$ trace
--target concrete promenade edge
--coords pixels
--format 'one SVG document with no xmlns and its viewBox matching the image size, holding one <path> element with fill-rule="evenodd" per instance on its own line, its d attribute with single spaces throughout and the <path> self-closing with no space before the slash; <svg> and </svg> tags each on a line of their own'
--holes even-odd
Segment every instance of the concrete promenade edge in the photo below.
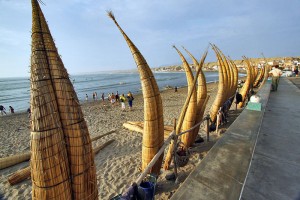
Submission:
<svg viewBox="0 0 300 200">
<path fill-rule="evenodd" d="M 300 90 L 288 80 L 286 78 L 282 78 L 277 92 L 270 92 L 270 82 L 267 82 L 258 93 L 262 99 L 262 111 L 244 110 L 222 137 L 214 146 L 207 155 L 201 162 L 191 173 L 171 198 L 172 200 L 181 199 L 197 200 L 204 199 L 274 199 L 295 199 L 300 190 L 300 177 L 299 168 L 300 148 L 293 146 L 300 143 L 300 138 L 298 133 L 300 129 L 299 124 L 295 125 L 295 121 L 299 119 L 299 106 L 296 108 L 299 101 L 299 94 Z M 272 153 L 276 154 L 273 159 L 274 163 L 268 162 L 272 157 Z M 276 165 L 276 161 L 278 165 L 271 170 L 269 164 Z M 281 185 L 281 180 L 286 180 L 285 186 Z M 281 168 L 293 170 L 289 173 Z M 273 180 L 277 183 L 271 184 L 267 182 Z M 271 177 L 271 179 L 266 178 L 265 183 L 262 177 Z M 288 148 L 290 143 L 293 143 L 292 148 Z M 290 189 L 286 189 L 287 184 Z M 281 190 L 278 186 L 283 186 Z M 276 194 L 282 190 L 281 194 Z M 285 133 L 284 137 L 280 136 Z M 299 183 L 295 183 L 297 179 Z"/>
<path fill-rule="evenodd" d="M 246 200 L 250 200 L 254 199 L 259 200 L 264 200 L 268 199 L 277 200 L 289 200 L 300 200 L 300 116 L 300 90 L 286 78 L 282 78 L 279 85 L 278 92 L 271 92 L 269 101 L 266 108 L 262 124 L 249 173 L 247 177 L 244 189 L 241 195 L 241 199 Z M 299 78 L 294 79 L 299 83 Z"/>
</svg>

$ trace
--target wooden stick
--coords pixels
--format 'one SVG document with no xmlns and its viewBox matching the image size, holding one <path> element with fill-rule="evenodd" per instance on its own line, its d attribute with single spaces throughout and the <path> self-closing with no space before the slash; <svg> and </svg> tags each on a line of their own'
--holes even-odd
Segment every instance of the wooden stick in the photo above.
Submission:
<svg viewBox="0 0 300 200">
<path fill-rule="evenodd" d="M 91 138 L 91 141 L 94 141 L 99 139 L 103 137 L 113 133 L 117 131 L 116 130 L 112 130 L 102 135 L 94 137 L 95 138 Z"/>
<path fill-rule="evenodd" d="M 116 140 L 113 139 L 111 140 L 110 140 L 99 146 L 94 148 L 93 151 L 95 156 L 100 150 L 101 150 Z"/>
</svg>

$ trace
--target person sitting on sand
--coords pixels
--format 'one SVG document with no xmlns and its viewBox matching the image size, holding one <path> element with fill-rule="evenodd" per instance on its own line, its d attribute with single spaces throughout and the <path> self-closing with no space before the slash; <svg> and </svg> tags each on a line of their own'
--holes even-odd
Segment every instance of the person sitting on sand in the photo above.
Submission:
<svg viewBox="0 0 300 200">
<path fill-rule="evenodd" d="M 14 112 L 14 108 L 11 106 L 9 106 L 10 112 L 11 113 L 13 114 Z"/>
<path fill-rule="evenodd" d="M 5 110 L 6 110 L 4 106 L 2 105 L 0 105 L 0 111 L 2 116 L 4 112 L 5 116 L 6 114 Z"/>
<path fill-rule="evenodd" d="M 132 110 L 132 107 L 133 103 L 132 105 L 134 98 L 131 92 L 129 90 L 129 94 L 128 92 L 127 96 L 129 108 L 129 110 Z"/>
<path fill-rule="evenodd" d="M 125 103 L 126 99 L 123 93 L 120 97 L 121 106 L 121 110 L 124 111 L 126 107 L 125 108 Z"/>
</svg>

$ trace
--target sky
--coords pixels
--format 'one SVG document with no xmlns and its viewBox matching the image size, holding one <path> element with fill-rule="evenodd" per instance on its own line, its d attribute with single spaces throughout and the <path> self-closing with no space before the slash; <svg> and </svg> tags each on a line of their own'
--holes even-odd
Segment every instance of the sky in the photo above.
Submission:
<svg viewBox="0 0 300 200">
<path fill-rule="evenodd" d="M 106 11 L 111 10 L 122 28 L 144 56 L 150 67 L 156 67 L 181 64 L 180 58 L 172 46 L 174 45 L 183 51 L 182 46 L 188 49 L 198 60 L 210 43 L 216 44 L 225 55 L 229 55 L 233 59 L 239 59 L 243 56 L 254 58 L 261 57 L 262 52 L 266 57 L 289 56 L 300 56 L 300 0 L 180 0 L 50 0 L 42 0 L 46 4 L 41 6 L 57 48 L 66 68 L 70 74 L 94 73 L 103 71 L 135 69 L 136 65 L 128 47 L 123 37 L 111 19 L 107 17 Z M 31 38 L 31 0 L 0 0 L 0 77 L 28 77 L 30 70 Z M 210 62 L 216 60 L 214 53 L 210 48 L 206 61 Z M 188 61 L 191 59 L 185 54 Z"/>
</svg>

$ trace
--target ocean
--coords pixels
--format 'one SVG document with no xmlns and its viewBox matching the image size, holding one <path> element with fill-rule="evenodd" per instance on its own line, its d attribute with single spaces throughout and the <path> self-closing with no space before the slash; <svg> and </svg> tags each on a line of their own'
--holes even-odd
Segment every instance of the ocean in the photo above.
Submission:
<svg viewBox="0 0 300 200">
<path fill-rule="evenodd" d="M 120 94 L 124 93 L 125 95 L 130 91 L 134 94 L 141 94 L 141 86 L 139 77 L 139 73 L 98 73 L 100 74 L 77 75 L 70 75 L 70 79 L 73 84 L 78 97 L 81 102 L 83 102 L 87 93 L 89 100 L 92 100 L 92 96 L 93 92 L 97 92 L 98 99 L 100 99 L 103 92 L 107 98 L 108 93 L 114 93 L 118 92 Z M 15 112 L 24 112 L 29 108 L 30 104 L 30 82 L 29 77 L 25 78 L 0 78 L 0 105 L 3 105 L 8 112 L 10 105 L 15 109 Z M 186 77 L 184 72 L 159 72 L 154 74 L 156 80 L 160 90 L 164 90 L 169 86 L 173 87 L 177 86 L 178 88 L 183 87 L 187 85 Z M 205 72 L 206 79 L 207 83 L 212 82 L 218 81 L 218 72 Z"/>
</svg>

